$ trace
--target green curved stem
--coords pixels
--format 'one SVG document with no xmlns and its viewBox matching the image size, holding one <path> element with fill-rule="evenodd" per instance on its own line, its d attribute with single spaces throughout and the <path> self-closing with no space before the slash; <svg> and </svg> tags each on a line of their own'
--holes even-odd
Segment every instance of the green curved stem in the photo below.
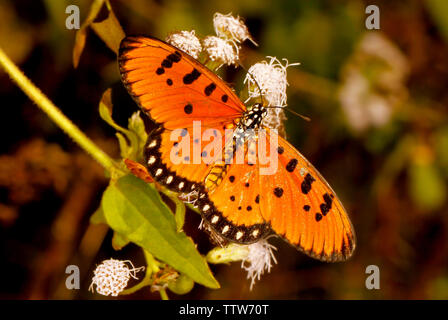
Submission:
<svg viewBox="0 0 448 320">
<path fill-rule="evenodd" d="M 100 164 L 111 173 L 115 171 L 120 170 L 117 163 L 97 146 L 54 105 L 23 73 L 8 57 L 0 47 L 0 64 L 12 79 L 28 96 L 43 111 L 68 135 L 82 148 L 88 153 Z"/>
<path fill-rule="evenodd" d="M 146 272 L 144 278 L 139 283 L 132 287 L 124 290 L 119 294 L 122 295 L 126 295 L 131 294 L 141 289 L 146 286 L 150 286 L 151 285 L 153 281 L 152 276 L 153 273 L 157 273 L 160 269 L 159 268 L 159 264 L 155 259 L 152 254 L 145 250 L 143 250 L 146 262 Z"/>
<path fill-rule="evenodd" d="M 159 292 L 160 292 L 161 299 L 164 300 L 169 300 L 169 298 L 167 294 L 165 289 L 163 288 L 161 288 Z"/>
<path fill-rule="evenodd" d="M 181 232 L 185 221 L 185 217 L 186 209 L 184 202 L 182 201 L 178 198 L 178 194 L 169 190 L 165 188 L 164 187 L 161 191 L 173 201 L 176 207 L 174 216 L 175 218 L 178 233 L 179 232 Z"/>
</svg>

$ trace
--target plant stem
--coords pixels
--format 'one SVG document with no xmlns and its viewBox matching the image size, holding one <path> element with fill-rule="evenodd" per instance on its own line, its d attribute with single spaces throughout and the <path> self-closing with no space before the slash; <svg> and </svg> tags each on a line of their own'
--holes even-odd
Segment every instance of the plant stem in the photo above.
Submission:
<svg viewBox="0 0 448 320">
<path fill-rule="evenodd" d="M 186 209 L 184 202 L 179 199 L 177 194 L 167 189 L 163 188 L 161 191 L 173 201 L 176 207 L 175 212 L 175 219 L 177 227 L 177 232 L 182 232 L 183 227 L 185 219 Z"/>
<path fill-rule="evenodd" d="M 118 166 L 112 158 L 105 153 L 96 145 L 55 106 L 23 73 L 8 57 L 0 47 L 0 64 L 8 74 L 16 83 L 40 109 L 44 111 L 54 122 L 82 148 L 88 153 L 100 164 L 107 170 L 111 172 L 119 170 Z"/>
<path fill-rule="evenodd" d="M 165 289 L 163 288 L 162 288 L 159 290 L 160 294 L 162 300 L 169 300 L 168 296 Z"/>
</svg>

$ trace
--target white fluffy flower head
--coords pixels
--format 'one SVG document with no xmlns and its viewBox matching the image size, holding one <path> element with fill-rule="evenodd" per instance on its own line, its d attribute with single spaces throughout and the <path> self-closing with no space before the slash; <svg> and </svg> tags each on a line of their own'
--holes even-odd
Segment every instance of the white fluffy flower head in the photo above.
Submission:
<svg viewBox="0 0 448 320">
<path fill-rule="evenodd" d="M 214 36 L 207 36 L 203 41 L 203 45 L 204 49 L 211 60 L 216 62 L 220 64 L 221 66 L 225 64 L 228 65 L 236 65 L 238 61 L 238 54 L 235 49 L 230 42 L 218 37 Z"/>
<path fill-rule="evenodd" d="M 244 81 L 248 85 L 249 99 L 252 98 L 260 97 L 260 93 L 268 104 L 270 106 L 286 106 L 287 98 L 286 89 L 288 85 L 287 78 L 287 67 L 300 64 L 298 63 L 289 64 L 287 60 L 283 59 L 285 62 L 285 66 L 275 57 L 268 57 L 270 61 L 263 61 L 255 64 L 250 67 Z"/>
<path fill-rule="evenodd" d="M 215 13 L 213 20 L 214 27 L 216 33 L 219 37 L 228 39 L 230 41 L 234 41 L 238 43 L 242 42 L 248 39 L 257 45 L 251 37 L 247 27 L 244 23 L 240 17 L 233 17 L 230 13 L 226 15 L 219 13 Z"/>
<path fill-rule="evenodd" d="M 207 255 L 207 261 L 214 263 L 228 263 L 234 261 L 242 261 L 241 268 L 247 271 L 247 278 L 251 280 L 250 289 L 252 290 L 253 286 L 257 280 L 259 280 L 265 271 L 270 272 L 273 264 L 277 262 L 273 252 L 276 248 L 272 245 L 268 243 L 267 239 L 262 239 L 257 242 L 249 245 L 243 245 L 232 243 L 224 247 L 218 247 L 210 251 Z"/>
<path fill-rule="evenodd" d="M 174 46 L 187 53 L 196 59 L 198 58 L 201 51 L 202 51 L 202 47 L 200 41 L 196 36 L 194 30 L 190 31 L 183 31 L 171 33 L 166 39 L 166 42 Z"/>
<path fill-rule="evenodd" d="M 283 107 L 287 105 L 287 99 L 286 90 L 288 85 L 287 78 L 287 69 L 289 66 L 300 65 L 297 63 L 289 64 L 287 60 L 283 59 L 286 64 L 282 64 L 277 58 L 268 56 L 270 62 L 264 61 L 255 64 L 250 67 L 243 82 L 248 84 L 248 99 L 244 102 L 246 102 L 253 98 L 258 98 L 261 96 L 269 106 Z M 270 108 L 267 115 L 263 121 L 264 125 L 273 129 L 277 129 L 281 126 L 281 122 L 285 117 L 281 108 Z"/>
<path fill-rule="evenodd" d="M 248 245 L 249 252 L 246 258 L 242 260 L 242 268 L 247 271 L 247 279 L 251 279 L 251 283 L 250 288 L 252 290 L 254 283 L 255 285 L 256 280 L 260 280 L 265 271 L 270 272 L 272 267 L 273 263 L 277 263 L 276 259 L 273 252 L 276 248 L 272 245 L 268 243 L 267 239 L 263 239 L 255 243 Z"/>
<path fill-rule="evenodd" d="M 96 284 L 96 290 L 99 294 L 107 296 L 116 296 L 126 288 L 130 277 L 137 279 L 136 274 L 138 272 L 144 270 L 145 267 L 135 268 L 130 260 L 123 261 L 112 259 L 104 260 L 95 270 L 89 290 L 94 291 L 93 285 Z"/>
</svg>

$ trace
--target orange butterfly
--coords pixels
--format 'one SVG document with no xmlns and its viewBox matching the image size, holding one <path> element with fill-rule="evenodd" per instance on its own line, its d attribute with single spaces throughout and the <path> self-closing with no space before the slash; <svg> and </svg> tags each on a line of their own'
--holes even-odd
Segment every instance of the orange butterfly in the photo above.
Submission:
<svg viewBox="0 0 448 320">
<path fill-rule="evenodd" d="M 355 248 L 355 233 L 344 207 L 334 192 L 320 174 L 297 150 L 275 132 L 260 125 L 266 110 L 260 103 L 248 109 L 230 88 L 216 75 L 206 67 L 184 52 L 160 40 L 144 36 L 128 37 L 122 40 L 119 53 L 119 66 L 122 80 L 128 91 L 144 112 L 160 126 L 150 133 L 145 150 L 146 165 L 152 177 L 159 183 L 174 191 L 185 193 L 198 191 L 197 204 L 204 219 L 214 231 L 229 241 L 245 244 L 256 242 L 273 230 L 296 248 L 317 259 L 332 262 L 345 260 L 351 256 Z M 180 150 L 175 153 L 186 161 L 176 164 L 169 158 L 179 145 L 170 138 L 172 131 L 181 129 L 181 137 L 189 139 L 192 146 L 199 143 L 193 134 L 193 121 L 201 121 L 200 136 L 209 128 L 215 128 L 213 132 L 225 145 L 226 129 L 234 128 L 243 131 L 249 128 L 262 128 L 266 138 L 267 150 L 272 137 L 277 142 L 278 169 L 274 175 L 263 175 L 259 173 L 260 163 L 256 153 L 256 163 L 233 164 L 222 164 L 201 162 L 197 164 L 189 163 L 189 155 L 183 155 Z M 248 150 L 252 150 L 249 142 L 245 141 Z M 245 153 L 246 158 L 254 151 Z"/>
</svg>

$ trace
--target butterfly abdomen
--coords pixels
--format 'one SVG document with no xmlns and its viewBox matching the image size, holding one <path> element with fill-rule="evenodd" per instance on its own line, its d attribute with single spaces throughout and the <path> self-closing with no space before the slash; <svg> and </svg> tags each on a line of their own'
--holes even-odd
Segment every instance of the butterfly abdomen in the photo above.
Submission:
<svg viewBox="0 0 448 320">
<path fill-rule="evenodd" d="M 205 186 L 206 190 L 211 190 L 216 187 L 222 182 L 223 178 L 226 174 L 228 165 L 224 163 L 225 164 L 217 164 L 213 165 L 205 180 Z"/>
</svg>

